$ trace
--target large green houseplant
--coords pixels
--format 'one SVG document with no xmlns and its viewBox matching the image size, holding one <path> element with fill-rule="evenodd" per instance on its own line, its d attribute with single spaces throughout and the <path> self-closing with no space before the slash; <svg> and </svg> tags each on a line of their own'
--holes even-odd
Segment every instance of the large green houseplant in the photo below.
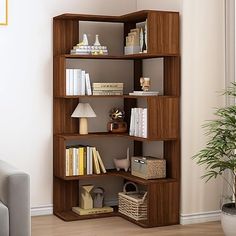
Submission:
<svg viewBox="0 0 236 236">
<path fill-rule="evenodd" d="M 206 134 L 208 137 L 208 141 L 205 147 L 196 154 L 193 158 L 197 160 L 197 164 L 205 166 L 206 173 L 202 177 L 206 179 L 206 181 L 221 176 L 229 186 L 232 192 L 232 196 L 236 199 L 236 105 L 230 105 L 225 107 L 217 109 L 215 113 L 216 118 L 207 122 L 204 126 L 206 130 Z M 222 210 L 222 214 L 231 215 L 235 221 L 233 223 L 232 221 L 233 231 L 229 229 L 225 229 L 226 226 L 224 225 L 225 221 L 227 224 L 233 220 L 231 219 L 223 219 L 224 216 L 221 217 L 223 229 L 227 236 L 235 235 L 236 229 L 235 230 L 236 220 L 236 207 L 235 202 L 231 202 L 231 203 L 223 205 Z M 235 100 L 236 98 L 236 83 L 232 83 L 232 86 L 228 88 L 224 94 L 230 97 Z M 224 173 L 227 171 L 233 176 L 232 180 L 225 179 Z"/>
</svg>

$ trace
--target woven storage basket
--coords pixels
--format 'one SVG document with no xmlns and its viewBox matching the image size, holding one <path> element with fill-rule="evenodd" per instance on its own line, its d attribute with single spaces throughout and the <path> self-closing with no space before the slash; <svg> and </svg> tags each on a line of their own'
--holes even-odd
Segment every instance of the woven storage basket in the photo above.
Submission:
<svg viewBox="0 0 236 236">
<path fill-rule="evenodd" d="M 139 193 L 138 188 L 136 184 L 131 182 L 128 182 L 124 185 L 123 192 L 118 193 L 119 203 L 119 207 L 118 211 L 123 214 L 137 221 L 142 220 L 147 220 L 147 192 L 143 193 Z M 127 185 L 129 185 L 130 184 L 134 186 L 136 190 L 132 192 L 127 192 L 126 189 Z"/>
</svg>

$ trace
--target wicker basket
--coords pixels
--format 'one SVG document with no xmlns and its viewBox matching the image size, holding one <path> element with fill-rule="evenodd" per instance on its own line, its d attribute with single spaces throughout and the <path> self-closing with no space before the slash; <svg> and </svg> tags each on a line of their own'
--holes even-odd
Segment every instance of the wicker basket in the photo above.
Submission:
<svg viewBox="0 0 236 236">
<path fill-rule="evenodd" d="M 123 214 L 137 221 L 142 220 L 147 220 L 147 192 L 141 193 L 139 193 L 138 188 L 136 184 L 131 182 L 128 182 L 124 185 L 123 192 L 118 193 L 119 203 L 119 207 L 118 211 Z M 132 184 L 135 188 L 136 190 L 132 192 L 128 192 L 127 193 L 126 188 L 128 184 Z"/>
</svg>

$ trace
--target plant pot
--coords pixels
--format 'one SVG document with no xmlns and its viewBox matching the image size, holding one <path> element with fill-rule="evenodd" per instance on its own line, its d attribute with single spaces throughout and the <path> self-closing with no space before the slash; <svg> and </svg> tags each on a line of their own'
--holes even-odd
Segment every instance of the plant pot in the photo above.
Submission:
<svg viewBox="0 0 236 236">
<path fill-rule="evenodd" d="M 236 212 L 235 203 L 228 203 L 223 205 L 221 215 L 221 222 L 224 233 L 227 236 L 235 236 L 236 234 Z"/>
</svg>

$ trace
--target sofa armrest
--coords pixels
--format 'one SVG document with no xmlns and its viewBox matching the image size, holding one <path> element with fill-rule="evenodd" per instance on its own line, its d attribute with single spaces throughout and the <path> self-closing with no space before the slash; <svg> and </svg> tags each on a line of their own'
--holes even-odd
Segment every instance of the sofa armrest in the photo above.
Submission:
<svg viewBox="0 0 236 236">
<path fill-rule="evenodd" d="M 9 222 L 10 236 L 30 236 L 31 234 L 30 206 L 30 184 L 29 175 L 16 169 L 5 162 L 0 161 L 0 201 L 2 201 L 4 205 L 6 205 L 9 211 Z"/>
</svg>

